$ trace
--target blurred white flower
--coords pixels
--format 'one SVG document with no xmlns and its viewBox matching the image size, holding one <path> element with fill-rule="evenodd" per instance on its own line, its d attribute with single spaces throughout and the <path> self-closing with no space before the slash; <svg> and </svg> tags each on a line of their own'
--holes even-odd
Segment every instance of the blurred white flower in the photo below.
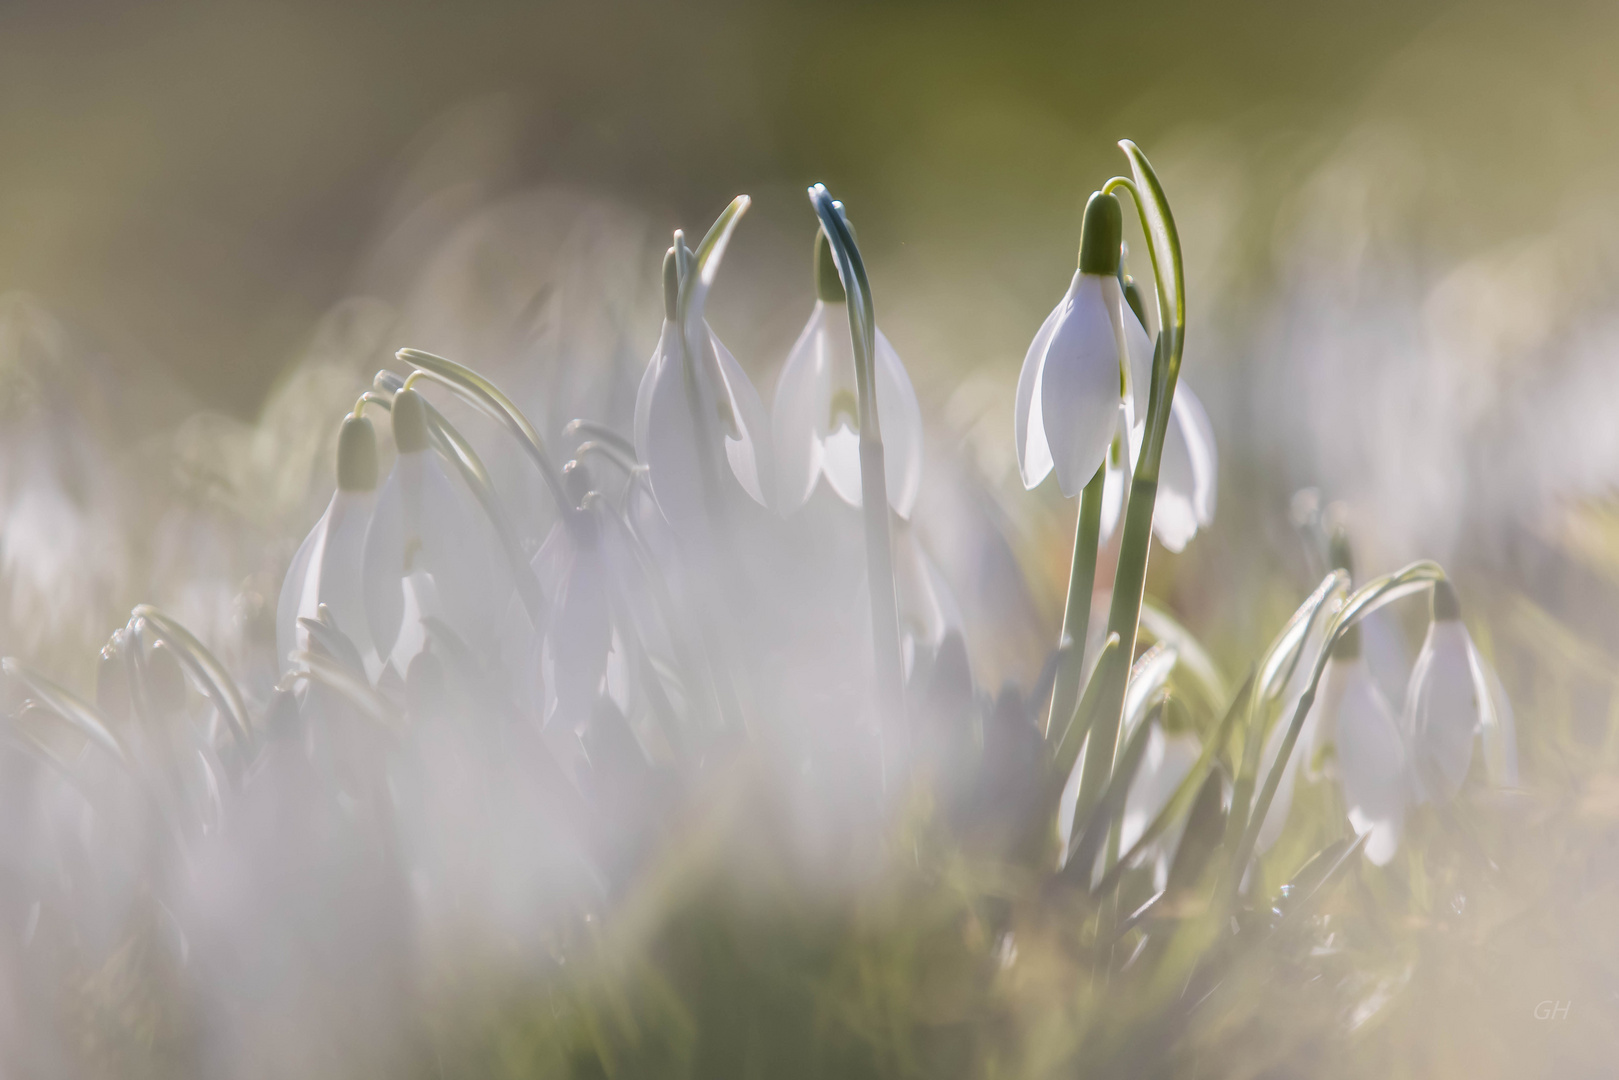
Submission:
<svg viewBox="0 0 1619 1080">
<path fill-rule="evenodd" d="M 316 617 L 320 605 L 326 605 L 337 628 L 353 642 L 367 668 L 367 674 L 374 678 L 382 666 L 372 642 L 361 582 L 366 535 L 375 505 L 378 471 L 375 438 L 369 419 L 351 416 L 344 420 L 338 442 L 338 485 L 327 508 L 300 547 L 283 581 L 276 613 L 276 657 L 281 670 L 288 670 L 290 653 L 308 648 L 307 633 L 297 620 Z"/>
<path fill-rule="evenodd" d="M 1496 722 L 1497 708 L 1492 677 L 1460 619 L 1459 604 L 1449 581 L 1439 581 L 1432 592 L 1433 616 L 1426 638 L 1413 669 L 1406 697 L 1405 728 L 1410 745 L 1417 796 L 1422 799 L 1448 800 L 1454 797 L 1468 773 L 1477 736 L 1499 726 Z M 1512 754 L 1509 782 L 1516 782 L 1515 752 Z M 1508 772 L 1497 765 L 1492 773 Z"/>
<path fill-rule="evenodd" d="M 657 346 L 640 383 L 636 399 L 634 437 L 638 459 L 649 466 L 649 480 L 654 495 L 667 520 L 680 532 L 690 532 L 705 515 L 700 436 L 691 397 L 693 389 L 686 375 L 681 334 L 670 298 Z M 755 502 L 768 507 L 772 502 L 775 475 L 772 460 L 768 417 L 759 395 L 739 365 L 705 322 L 707 346 L 696 367 L 707 388 L 698 393 L 711 396 L 715 413 L 710 431 L 720 433 L 726 461 L 737 485 Z"/>
<path fill-rule="evenodd" d="M 491 525 L 473 499 L 446 472 L 436 453 L 430 449 L 425 406 L 414 390 L 406 389 L 395 395 L 391 413 L 398 456 L 379 493 L 364 545 L 363 590 L 368 625 L 378 656 L 403 674 L 426 640 L 425 617 L 440 618 L 474 650 L 492 651 L 513 590 L 500 545 Z"/>
<path fill-rule="evenodd" d="M 1357 833 L 1371 833 L 1364 850 L 1369 861 L 1384 866 L 1397 851 L 1412 788 L 1407 751 L 1397 720 L 1360 653 L 1357 629 L 1352 627 L 1340 638 L 1326 669 L 1336 677 L 1325 684 L 1315 707 L 1322 712 L 1316 732 L 1317 739 L 1331 739 L 1335 747 L 1337 773 L 1349 821 Z"/>
<path fill-rule="evenodd" d="M 855 362 L 845 294 L 837 278 L 824 232 L 818 234 L 815 259 L 818 299 L 780 374 L 772 415 L 778 473 L 778 509 L 785 515 L 800 509 L 809 498 L 823 473 L 834 492 L 851 506 L 861 505 L 858 400 Z M 909 518 L 920 487 L 923 455 L 922 412 L 905 368 L 880 328 L 875 329 L 875 376 L 878 422 L 882 437 L 889 504 L 903 518 Z"/>
</svg>

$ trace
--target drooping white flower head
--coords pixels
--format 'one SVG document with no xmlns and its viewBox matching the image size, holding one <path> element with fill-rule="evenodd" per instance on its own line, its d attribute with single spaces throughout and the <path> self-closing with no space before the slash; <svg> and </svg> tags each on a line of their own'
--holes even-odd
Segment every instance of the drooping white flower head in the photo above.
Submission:
<svg viewBox="0 0 1619 1080">
<path fill-rule="evenodd" d="M 1432 622 L 1411 674 L 1406 696 L 1405 727 L 1411 749 L 1418 796 L 1423 799 L 1450 800 L 1459 791 L 1470 766 L 1475 740 L 1490 722 L 1493 689 L 1485 667 L 1461 621 L 1456 593 L 1448 581 L 1436 582 L 1432 595 Z"/>
<path fill-rule="evenodd" d="M 818 233 L 814 260 L 818 299 L 807 323 L 788 356 L 778 381 L 772 417 L 775 436 L 778 510 L 788 515 L 804 505 L 822 474 L 837 495 L 852 506 L 861 505 L 858 394 L 852 338 L 844 292 L 824 233 Z M 882 438 L 889 504 L 903 518 L 909 518 L 920 487 L 923 447 L 921 410 L 905 368 L 880 328 L 875 329 L 875 376 L 878 422 Z"/>
<path fill-rule="evenodd" d="M 1094 193 L 1087 206 L 1082 234 L 1080 266 L 1067 291 L 1040 328 L 1028 350 L 1019 377 L 1015 418 L 1015 437 L 1020 472 L 1026 488 L 1033 488 L 1055 469 L 1064 496 L 1076 497 L 1102 464 L 1130 388 L 1132 351 L 1142 351 L 1150 363 L 1151 347 L 1138 321 L 1126 316 L 1123 294 L 1117 277 L 1123 214 L 1115 196 Z"/>
<path fill-rule="evenodd" d="M 325 604 L 337 629 L 352 641 L 373 678 L 380 666 L 373 645 L 361 588 L 364 541 L 377 498 L 378 467 L 375 438 L 370 420 L 352 415 L 344 420 L 339 436 L 337 460 L 338 485 L 327 508 L 300 547 L 283 582 L 277 607 L 276 645 L 281 671 L 288 669 L 290 653 L 308 648 L 307 632 L 297 620 L 316 617 L 320 606 Z"/>
<path fill-rule="evenodd" d="M 1323 713 L 1315 735 L 1333 739 L 1338 777 L 1350 823 L 1357 833 L 1371 832 L 1363 851 L 1375 865 L 1385 865 L 1397 851 L 1412 790 L 1408 753 L 1397 720 L 1360 653 L 1357 628 L 1352 627 L 1339 639 L 1327 667 L 1340 669 L 1318 704 Z"/>
<path fill-rule="evenodd" d="M 1178 378 L 1172 403 L 1171 415 L 1160 462 L 1159 485 L 1153 520 L 1153 533 L 1166 549 L 1180 553 L 1200 528 L 1211 524 L 1215 514 L 1218 456 L 1211 423 L 1201 402 L 1183 378 Z M 1132 445 L 1132 459 L 1139 454 L 1141 438 L 1138 429 L 1146 422 L 1151 382 L 1152 348 L 1148 343 L 1146 309 L 1135 284 L 1127 280 L 1124 288 L 1127 305 L 1127 320 L 1142 328 L 1141 336 L 1129 350 L 1134 413 L 1138 431 Z"/>
<path fill-rule="evenodd" d="M 755 502 L 768 507 L 773 504 L 775 477 L 768 415 L 751 381 L 704 320 L 701 324 L 706 333 L 703 355 L 697 358 L 695 373 L 704 385 L 694 386 L 686 371 L 684 339 L 677 313 L 678 281 L 673 247 L 664 262 L 665 314 L 659 341 L 637 391 L 634 431 L 637 458 L 648 466 L 650 487 L 667 520 L 678 532 L 689 533 L 704 519 L 705 505 L 702 454 L 722 451 L 729 468 L 715 478 L 726 488 L 739 487 Z M 709 436 L 718 436 L 722 447 L 703 448 L 692 394 L 711 402 L 714 413 L 706 427 Z M 702 311 L 697 310 L 692 317 L 702 320 Z"/>
<path fill-rule="evenodd" d="M 378 658 L 402 674 L 427 641 L 423 618 L 437 617 L 474 649 L 492 651 L 514 590 L 503 552 L 490 522 L 456 478 L 449 477 L 439 456 L 431 448 L 425 403 L 412 388 L 395 394 L 391 422 L 398 453 L 392 470 L 380 490 L 364 543 L 363 568 L 364 609 Z"/>
</svg>

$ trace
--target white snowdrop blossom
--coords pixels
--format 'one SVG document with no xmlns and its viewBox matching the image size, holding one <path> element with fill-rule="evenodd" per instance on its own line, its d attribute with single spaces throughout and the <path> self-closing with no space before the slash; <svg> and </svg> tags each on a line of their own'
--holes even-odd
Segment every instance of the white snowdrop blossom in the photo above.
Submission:
<svg viewBox="0 0 1619 1080">
<path fill-rule="evenodd" d="M 351 640 L 367 668 L 367 674 L 374 677 L 382 666 L 372 642 L 361 584 L 365 539 L 376 503 L 378 468 L 375 439 L 370 420 L 350 415 L 341 426 L 338 447 L 338 485 L 327 508 L 300 547 L 282 584 L 276 615 L 276 652 L 281 671 L 289 669 L 291 653 L 308 649 L 308 634 L 298 620 L 316 618 L 321 604 L 326 606 L 336 629 Z"/>
<path fill-rule="evenodd" d="M 1211 525 L 1215 514 L 1218 457 L 1212 426 L 1202 403 L 1182 376 L 1177 381 L 1160 464 L 1159 483 L 1153 521 L 1154 535 L 1167 550 L 1180 553 L 1200 528 Z M 1135 422 L 1131 447 L 1131 462 L 1139 455 L 1151 384 L 1152 349 L 1145 321 L 1134 283 L 1127 283 L 1125 297 L 1137 301 L 1127 304 L 1126 320 L 1134 328 L 1141 328 L 1141 337 L 1130 336 L 1133 343 L 1128 351 Z"/>
<path fill-rule="evenodd" d="M 841 500 L 858 507 L 861 501 L 858 400 L 855 360 L 845 295 L 833 265 L 824 233 L 818 235 L 815 261 L 818 297 L 809 319 L 786 360 L 778 382 L 772 417 L 775 436 L 778 508 L 785 515 L 800 509 L 809 498 L 822 475 Z M 875 329 L 875 378 L 878 425 L 882 436 L 889 505 L 903 518 L 909 518 L 920 488 L 923 451 L 922 412 L 905 368 L 880 327 Z"/>
<path fill-rule="evenodd" d="M 1335 749 L 1335 766 L 1350 824 L 1358 834 L 1370 832 L 1364 851 L 1368 859 L 1376 865 L 1386 865 L 1397 851 L 1412 790 L 1407 750 L 1398 721 L 1361 655 L 1355 627 L 1341 636 L 1327 669 L 1339 668 L 1315 706 L 1322 712 L 1315 734 L 1318 740 L 1330 739 Z"/>
<path fill-rule="evenodd" d="M 1149 365 L 1152 348 L 1138 319 L 1127 317 L 1122 289 L 1117 276 L 1122 213 L 1116 197 L 1097 194 L 1087 204 L 1080 265 L 1067 291 L 1037 332 L 1027 352 L 1019 377 L 1014 423 L 1019 470 L 1026 488 L 1033 489 L 1054 469 L 1066 497 L 1076 497 L 1100 467 L 1114 436 L 1121 408 L 1128 408 L 1133 351 Z"/>
<path fill-rule="evenodd" d="M 678 532 L 690 533 L 704 517 L 705 500 L 702 455 L 721 448 L 704 448 L 692 397 L 710 402 L 713 410 L 706 435 L 719 434 L 730 477 L 753 501 L 769 508 L 773 503 L 775 479 L 768 413 L 747 375 L 704 320 L 706 345 L 694 371 L 703 384 L 695 387 L 686 370 L 684 336 L 676 319 L 672 253 L 666 260 L 665 316 L 659 341 L 637 390 L 634 423 L 634 441 L 638 459 L 649 466 L 649 484 L 663 514 Z M 715 479 L 727 485 L 722 475 Z"/>
<path fill-rule="evenodd" d="M 398 452 L 392 471 L 380 490 L 365 539 L 363 583 L 366 617 L 378 656 L 402 674 L 427 641 L 423 618 L 437 617 L 474 649 L 493 650 L 513 591 L 497 536 L 473 498 L 446 472 L 441 458 L 431 449 L 424 402 L 414 390 L 404 389 L 395 395 L 392 410 L 394 438 Z"/>
<path fill-rule="evenodd" d="M 1497 736 L 1497 743 L 1512 748 L 1501 739 L 1493 678 L 1462 623 L 1455 591 L 1447 580 L 1435 584 L 1432 599 L 1432 621 L 1412 671 L 1406 695 L 1405 728 L 1410 747 L 1417 795 L 1419 799 L 1445 801 L 1455 797 L 1465 779 L 1472 759 L 1475 741 L 1481 734 Z M 1516 783 L 1514 752 L 1509 777 L 1499 765 L 1492 770 L 1498 780 Z M 1502 761 L 1507 757 L 1497 751 L 1492 757 Z"/>
</svg>

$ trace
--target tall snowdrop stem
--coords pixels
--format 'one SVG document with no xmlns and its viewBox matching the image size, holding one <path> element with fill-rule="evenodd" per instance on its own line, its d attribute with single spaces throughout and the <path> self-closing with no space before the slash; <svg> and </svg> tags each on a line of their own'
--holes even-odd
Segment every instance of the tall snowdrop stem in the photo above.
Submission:
<svg viewBox="0 0 1619 1080">
<path fill-rule="evenodd" d="M 1165 195 L 1148 160 L 1133 143 L 1125 139 L 1119 144 L 1131 164 L 1133 179 L 1115 178 L 1102 188 L 1105 195 L 1122 186 L 1132 194 L 1148 240 L 1157 289 L 1160 329 L 1155 347 L 1144 444 L 1135 467 L 1124 523 L 1108 626 L 1119 638 L 1120 646 L 1108 665 L 1099 665 L 1092 678 L 1105 680 L 1099 687 L 1099 709 L 1092 727 L 1078 801 L 1082 808 L 1099 797 L 1112 770 L 1141 613 L 1160 464 L 1182 352 L 1184 328 L 1184 275 L 1178 233 Z"/>
<path fill-rule="evenodd" d="M 1049 738 L 1053 730 L 1061 732 L 1071 717 L 1078 701 L 1086 650 L 1086 642 L 1098 552 L 1102 504 L 1106 467 L 1105 461 L 1082 491 L 1076 529 L 1067 596 L 1059 645 L 1060 653 L 1050 709 L 1044 734 Z"/>
<path fill-rule="evenodd" d="M 1286 735 L 1250 813 L 1240 841 L 1234 853 L 1226 884 L 1227 896 L 1234 896 L 1255 847 L 1259 833 L 1318 691 L 1320 681 L 1336 644 L 1350 628 L 1377 608 L 1446 578 L 1442 567 L 1430 561 L 1419 561 L 1397 572 L 1371 581 L 1350 596 L 1329 627 L 1310 673 L 1310 678 L 1290 720 Z"/>
<path fill-rule="evenodd" d="M 869 282 L 858 247 L 839 204 L 834 201 L 823 184 L 815 184 L 808 193 L 834 254 L 839 275 L 846 294 L 856 371 L 862 513 L 864 525 L 878 695 L 886 726 L 894 727 L 899 745 L 893 748 L 901 756 L 905 751 L 903 670 L 883 446 L 880 434 L 875 382 L 875 317 Z"/>
</svg>

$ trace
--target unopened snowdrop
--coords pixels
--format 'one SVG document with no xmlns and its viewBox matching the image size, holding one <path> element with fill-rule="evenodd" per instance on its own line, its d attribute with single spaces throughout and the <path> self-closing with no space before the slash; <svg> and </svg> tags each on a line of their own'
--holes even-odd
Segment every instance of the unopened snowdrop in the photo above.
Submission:
<svg viewBox="0 0 1619 1080">
<path fill-rule="evenodd" d="M 425 617 L 437 617 L 474 649 L 492 650 L 513 590 L 498 539 L 476 502 L 445 470 L 443 462 L 432 448 L 425 404 L 416 391 L 407 387 L 396 394 L 392 406 L 392 427 L 398 453 L 392 471 L 382 487 L 365 539 L 363 583 L 366 618 L 377 655 L 402 675 L 426 641 Z"/>
<path fill-rule="evenodd" d="M 818 232 L 814 257 L 817 300 L 806 325 L 789 354 L 778 383 L 773 410 L 779 510 L 787 515 L 805 505 L 821 476 L 844 502 L 857 507 L 861 502 L 858 404 L 855 360 L 845 294 L 825 232 Z M 905 367 L 879 327 L 875 331 L 875 378 L 878 419 L 884 446 L 884 469 L 890 506 L 903 518 L 909 518 L 920 487 L 923 449 L 922 413 Z"/>
<path fill-rule="evenodd" d="M 720 497 L 737 486 L 755 502 L 768 507 L 772 504 L 775 479 L 768 417 L 758 394 L 744 371 L 703 320 L 707 344 L 694 369 L 704 385 L 695 387 L 686 370 L 684 336 L 678 318 L 679 281 L 675 248 L 670 248 L 664 260 L 665 316 L 656 348 L 637 391 L 634 424 L 634 440 L 638 459 L 649 467 L 649 483 L 661 511 L 678 532 L 690 535 L 706 515 L 702 455 L 719 458 L 721 446 L 704 447 L 703 440 L 717 434 L 729 469 L 716 469 Z M 703 432 L 692 399 L 694 391 L 700 400 L 711 400 L 714 413 Z M 692 317 L 702 320 L 700 309 Z"/>
<path fill-rule="evenodd" d="M 298 620 L 316 618 L 321 604 L 326 606 L 336 629 L 350 638 L 373 678 L 380 668 L 365 612 L 361 570 L 366 535 L 377 499 L 378 464 L 375 437 L 370 420 L 352 415 L 345 419 L 339 433 L 337 460 L 338 485 L 327 508 L 300 547 L 283 582 L 277 609 L 276 645 L 280 669 L 287 670 L 291 653 L 308 648 L 307 633 Z"/>
</svg>

